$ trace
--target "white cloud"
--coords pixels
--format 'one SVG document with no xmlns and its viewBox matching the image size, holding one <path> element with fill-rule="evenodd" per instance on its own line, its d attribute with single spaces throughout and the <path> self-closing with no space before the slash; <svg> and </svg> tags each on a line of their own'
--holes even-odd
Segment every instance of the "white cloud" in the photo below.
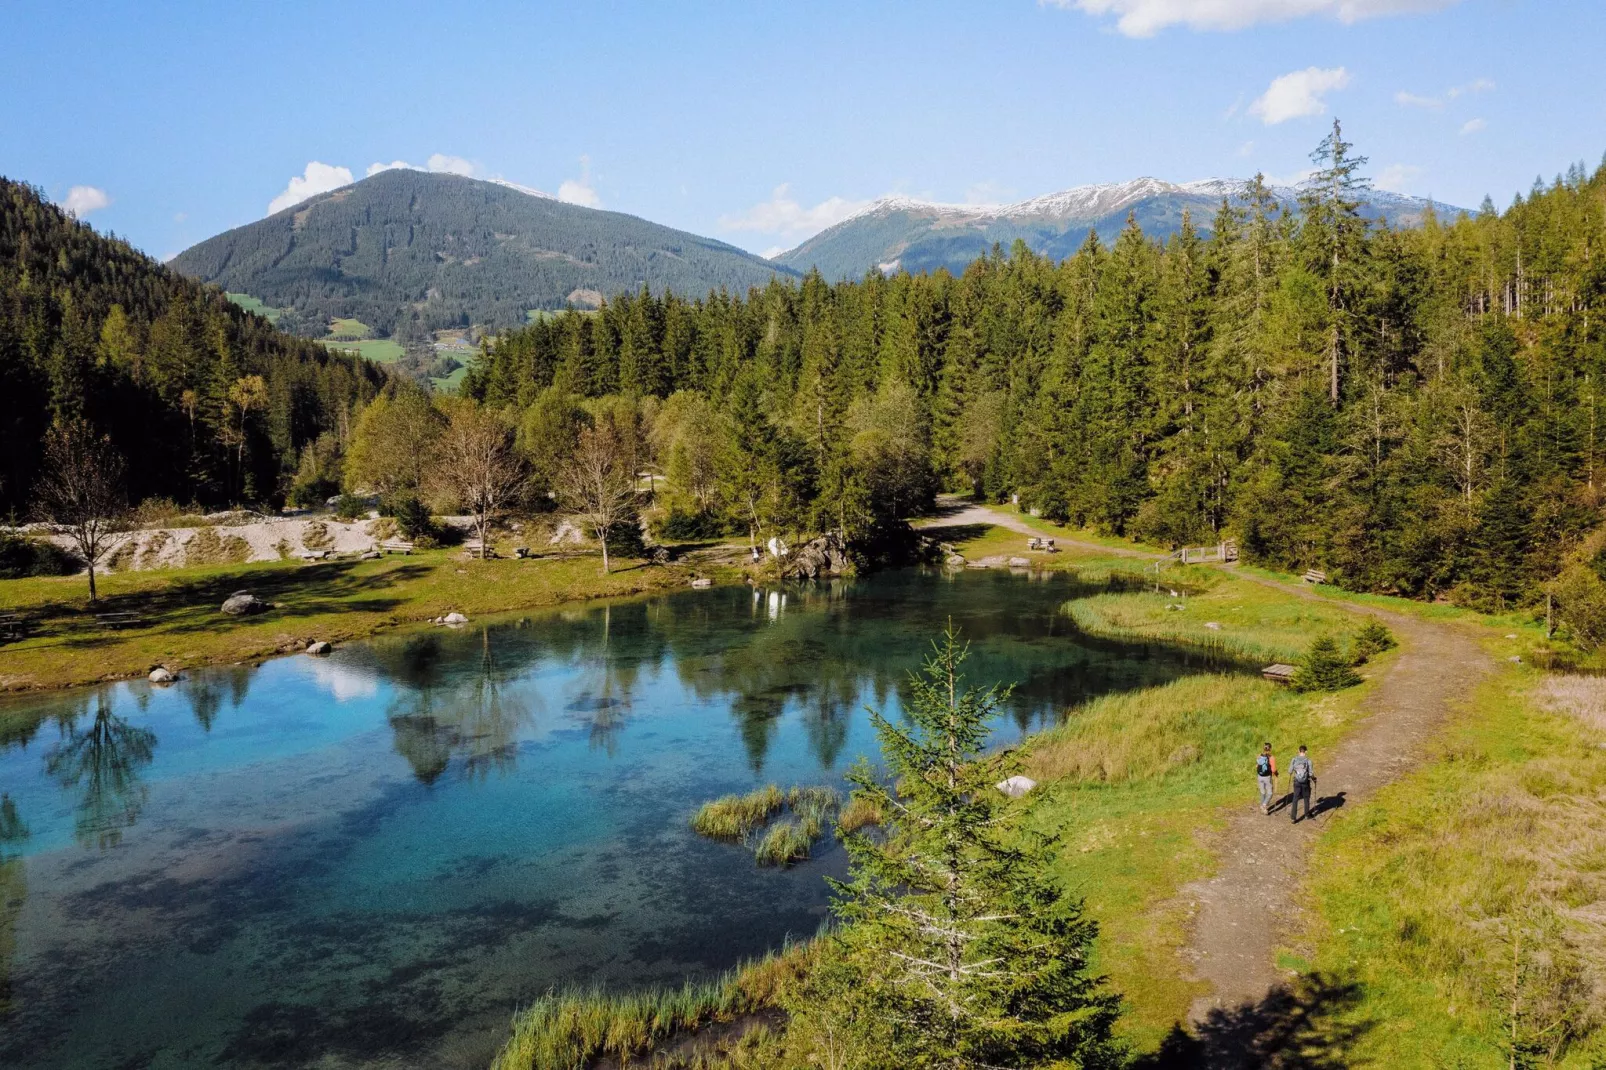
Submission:
<svg viewBox="0 0 1606 1070">
<path fill-rule="evenodd" d="M 1433 110 L 1441 109 L 1444 105 L 1443 100 L 1435 97 L 1427 97 L 1400 90 L 1394 97 L 1396 103 L 1404 107 L 1414 107 Z"/>
<path fill-rule="evenodd" d="M 474 177 L 477 173 L 477 167 L 471 162 L 461 157 L 438 153 L 434 153 L 428 159 L 426 165 L 428 171 L 438 173 L 449 173 L 467 177 Z"/>
<path fill-rule="evenodd" d="M 425 165 L 421 166 L 399 159 L 387 163 L 377 162 L 370 164 L 365 175 L 370 176 L 389 170 L 402 169 L 455 174 L 466 177 L 477 177 L 480 169 L 472 162 L 464 158 L 435 152 L 427 160 Z"/>
<path fill-rule="evenodd" d="M 785 237 L 806 238 L 839 222 L 868 205 L 870 201 L 854 200 L 834 196 L 812 207 L 804 207 L 789 193 L 789 184 L 783 183 L 774 190 L 771 198 L 735 215 L 720 217 L 719 226 L 726 230 L 771 233 Z"/>
<path fill-rule="evenodd" d="M 1237 151 L 1238 157 L 1247 157 L 1253 154 L 1255 143 L 1252 139 L 1241 144 Z"/>
<path fill-rule="evenodd" d="M 326 164 L 318 161 L 309 161 L 302 176 L 293 176 L 284 190 L 268 204 L 267 214 L 272 215 L 284 209 L 300 203 L 313 196 L 351 184 L 355 180 L 352 172 L 346 167 Z"/>
<path fill-rule="evenodd" d="M 1460 130 L 1460 135 L 1469 135 L 1477 133 L 1483 130 L 1487 127 L 1487 123 L 1485 119 L 1478 117 L 1470 120 L 1463 124 Z"/>
<path fill-rule="evenodd" d="M 1176 24 L 1202 31 L 1235 31 L 1261 23 L 1285 21 L 1309 16 L 1327 16 L 1347 24 L 1374 17 L 1436 11 L 1452 6 L 1461 0 L 1038 0 L 1042 4 L 1081 11 L 1094 16 L 1115 16 L 1117 31 L 1129 37 L 1147 37 Z"/>
<path fill-rule="evenodd" d="M 96 187 L 84 185 L 72 186 L 64 199 L 58 203 L 68 214 L 81 219 L 94 212 L 109 206 L 111 200 L 105 191 Z"/>
<path fill-rule="evenodd" d="M 1378 189 L 1396 193 L 1408 193 L 1407 186 L 1424 171 L 1421 166 L 1407 164 L 1393 164 L 1384 168 L 1376 177 L 1373 183 Z"/>
<path fill-rule="evenodd" d="M 1495 89 L 1495 82 L 1486 78 L 1478 78 L 1472 82 L 1448 88 L 1442 97 L 1434 96 L 1423 96 L 1405 91 L 1396 92 L 1394 100 L 1401 106 L 1414 107 L 1436 110 L 1444 108 L 1446 100 L 1452 101 L 1462 96 L 1489 91 Z"/>
<path fill-rule="evenodd" d="M 1313 67 L 1300 71 L 1290 72 L 1273 80 L 1265 93 L 1250 105 L 1250 113 L 1259 116 L 1266 125 L 1275 125 L 1291 119 L 1322 114 L 1326 111 L 1324 94 L 1345 88 L 1350 83 L 1350 76 L 1345 67 L 1326 69 Z"/>
<path fill-rule="evenodd" d="M 557 196 L 560 201 L 592 208 L 602 208 L 601 198 L 591 184 L 590 165 L 589 156 L 583 154 L 580 158 L 581 174 L 580 179 L 567 179 L 560 184 Z"/>
<path fill-rule="evenodd" d="M 1496 86 L 1492 80 L 1485 78 L 1480 78 L 1461 86 L 1451 87 L 1447 92 L 1447 96 L 1452 100 L 1464 95 L 1474 94 L 1493 90 Z"/>
<path fill-rule="evenodd" d="M 787 247 L 778 245 L 768 248 L 758 255 L 765 259 L 772 259 L 787 251 Z"/>
<path fill-rule="evenodd" d="M 181 211 L 174 214 L 173 221 L 180 224 L 184 223 L 187 219 L 187 213 Z"/>
</svg>

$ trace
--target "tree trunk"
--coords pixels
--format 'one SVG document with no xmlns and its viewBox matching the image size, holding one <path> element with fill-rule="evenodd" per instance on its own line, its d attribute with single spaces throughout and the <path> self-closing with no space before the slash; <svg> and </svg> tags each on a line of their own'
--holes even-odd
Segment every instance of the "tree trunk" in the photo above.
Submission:
<svg viewBox="0 0 1606 1070">
<path fill-rule="evenodd" d="M 604 575 L 608 574 L 610 569 L 609 557 L 607 543 L 607 538 L 608 528 L 599 525 L 597 529 L 598 536 L 602 552 L 602 571 Z"/>
<path fill-rule="evenodd" d="M 97 604 L 97 595 L 95 567 L 92 559 L 88 567 L 89 591 L 89 599 L 91 606 Z"/>
</svg>

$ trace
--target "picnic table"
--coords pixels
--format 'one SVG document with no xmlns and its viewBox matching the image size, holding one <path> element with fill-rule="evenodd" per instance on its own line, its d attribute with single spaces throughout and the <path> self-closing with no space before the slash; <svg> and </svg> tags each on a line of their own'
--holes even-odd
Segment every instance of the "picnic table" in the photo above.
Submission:
<svg viewBox="0 0 1606 1070">
<path fill-rule="evenodd" d="M 25 637 L 27 630 L 27 621 L 20 613 L 5 613 L 0 615 L 0 640 L 7 641 L 14 641 Z"/>
</svg>

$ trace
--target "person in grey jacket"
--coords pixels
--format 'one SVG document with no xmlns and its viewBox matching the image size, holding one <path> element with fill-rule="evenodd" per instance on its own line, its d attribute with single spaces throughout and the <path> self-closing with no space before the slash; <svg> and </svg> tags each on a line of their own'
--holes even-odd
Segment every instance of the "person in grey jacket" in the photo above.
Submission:
<svg viewBox="0 0 1606 1070">
<path fill-rule="evenodd" d="M 1293 788 L 1292 821 L 1297 823 L 1300 819 L 1298 807 L 1303 799 L 1307 818 L 1311 816 L 1313 790 L 1316 779 L 1312 763 L 1308 755 L 1306 745 L 1299 745 L 1297 756 L 1291 762 L 1289 768 Z"/>
</svg>

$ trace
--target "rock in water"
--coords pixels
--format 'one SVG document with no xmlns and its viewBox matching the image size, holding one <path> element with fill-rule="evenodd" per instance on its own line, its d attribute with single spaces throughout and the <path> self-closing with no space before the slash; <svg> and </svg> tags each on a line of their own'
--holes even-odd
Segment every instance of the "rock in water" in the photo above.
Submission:
<svg viewBox="0 0 1606 1070">
<path fill-rule="evenodd" d="M 790 577 L 813 579 L 824 576 L 838 576 L 849 570 L 851 564 L 843 538 L 839 533 L 830 532 L 788 552 L 783 567 L 783 574 Z"/>
<path fill-rule="evenodd" d="M 321 656 L 329 654 L 332 650 L 332 646 L 329 642 L 320 640 L 314 640 L 306 647 L 306 653 L 316 656 Z"/>
<path fill-rule="evenodd" d="M 247 591 L 238 591 L 233 594 L 222 604 L 221 611 L 226 614 L 240 616 L 264 612 L 271 607 L 271 603 L 264 601 Z"/>
<path fill-rule="evenodd" d="M 1037 786 L 1037 782 L 1030 778 L 1022 775 L 1014 775 L 995 785 L 1001 792 L 1013 798 L 1020 798 L 1032 790 Z"/>
<path fill-rule="evenodd" d="M 172 672 L 163 666 L 157 666 L 150 671 L 148 678 L 152 683 L 159 684 L 165 684 L 172 683 L 175 678 Z"/>
</svg>

